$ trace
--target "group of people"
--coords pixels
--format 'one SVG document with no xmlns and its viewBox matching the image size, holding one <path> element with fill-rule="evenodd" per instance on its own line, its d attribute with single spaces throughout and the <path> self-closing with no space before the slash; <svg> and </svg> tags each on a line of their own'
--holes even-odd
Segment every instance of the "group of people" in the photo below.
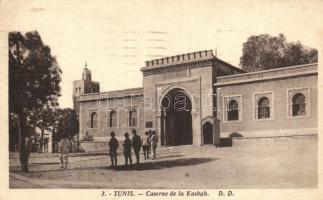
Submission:
<svg viewBox="0 0 323 200">
<path fill-rule="evenodd" d="M 135 158 L 136 156 L 136 163 L 139 164 L 140 160 L 140 153 L 141 147 L 142 147 L 145 160 L 149 158 L 152 152 L 152 159 L 156 159 L 156 151 L 158 140 L 158 138 L 155 131 L 149 131 L 145 132 L 145 134 L 142 139 L 137 133 L 135 129 L 133 129 L 132 132 L 133 136 L 131 140 L 129 137 L 129 133 L 126 132 L 124 135 L 125 138 L 123 144 L 123 152 L 125 159 L 125 166 L 128 166 L 128 161 L 131 167 L 132 165 L 132 159 L 131 150 L 133 147 Z M 117 167 L 117 150 L 119 146 L 119 143 L 115 136 L 115 132 L 111 132 L 111 138 L 109 142 L 109 154 L 111 161 L 111 166 L 113 167 Z"/>
<path fill-rule="evenodd" d="M 134 128 L 132 131 L 133 136 L 131 140 L 129 137 L 129 133 L 126 132 L 124 135 L 125 138 L 123 144 L 123 152 L 125 159 L 125 166 L 128 166 L 128 162 L 132 167 L 132 147 L 136 158 L 136 163 L 139 164 L 140 160 L 140 153 L 141 147 L 143 150 L 144 158 L 145 160 L 149 158 L 156 159 L 156 152 L 158 141 L 158 137 L 155 131 L 150 130 L 145 132 L 144 136 L 141 138 L 137 133 Z M 60 153 L 61 168 L 67 169 L 68 159 L 68 154 L 71 150 L 71 143 L 68 137 L 64 136 L 60 141 L 60 145 L 59 149 L 61 154 Z M 117 167 L 117 150 L 119 146 L 119 143 L 115 136 L 115 132 L 111 131 L 111 137 L 109 143 L 109 154 L 111 161 L 111 167 Z"/>
</svg>

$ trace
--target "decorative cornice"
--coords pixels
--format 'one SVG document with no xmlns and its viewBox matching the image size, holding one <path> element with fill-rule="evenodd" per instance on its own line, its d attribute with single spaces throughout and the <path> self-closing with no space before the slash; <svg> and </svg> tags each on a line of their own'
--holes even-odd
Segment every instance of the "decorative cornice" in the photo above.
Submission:
<svg viewBox="0 0 323 200">
<path fill-rule="evenodd" d="M 309 76 L 318 75 L 318 71 L 316 70 L 310 70 L 312 71 L 308 71 L 302 72 L 292 73 L 280 75 L 266 77 L 260 78 L 256 78 L 246 79 L 231 81 L 214 83 L 214 86 L 218 87 L 223 86 L 234 85 L 248 83 L 259 82 L 266 81 L 270 81 L 274 80 L 290 78 L 295 77 Z"/>
<path fill-rule="evenodd" d="M 185 63 L 175 64 L 163 66 L 151 68 L 147 67 L 141 69 L 141 72 L 142 70 L 144 76 L 161 73 L 176 71 L 179 71 L 185 69 L 203 67 L 213 65 L 213 58 L 209 59 L 203 60 L 189 62 Z"/>
<path fill-rule="evenodd" d="M 308 64 L 296 65 L 284 67 L 281 67 L 272 69 L 260 70 L 261 71 L 248 72 L 240 74 L 236 74 L 223 76 L 217 77 L 219 80 L 222 79 L 230 78 L 235 77 L 247 76 L 250 75 L 259 74 L 273 72 L 281 71 L 285 71 L 287 70 L 300 68 L 316 66 L 317 68 L 318 63 L 310 63 Z"/>
<path fill-rule="evenodd" d="M 81 95 L 79 99 L 76 99 L 81 102 L 86 101 L 91 101 L 101 99 L 99 100 L 104 100 L 106 99 L 111 100 L 122 99 L 131 98 L 135 98 L 142 97 L 143 95 L 143 88 L 142 87 L 138 88 L 132 88 L 121 90 L 117 90 L 105 92 L 95 93 L 85 94 Z"/>
</svg>

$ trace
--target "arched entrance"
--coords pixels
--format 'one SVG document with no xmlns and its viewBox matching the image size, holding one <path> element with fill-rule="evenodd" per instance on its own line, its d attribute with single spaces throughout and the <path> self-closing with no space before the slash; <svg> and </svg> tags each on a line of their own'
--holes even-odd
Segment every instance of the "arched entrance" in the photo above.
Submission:
<svg viewBox="0 0 323 200">
<path fill-rule="evenodd" d="M 205 124 L 204 122 L 203 129 L 203 144 L 213 144 L 213 126 L 210 122 L 206 122 Z"/>
<path fill-rule="evenodd" d="M 165 94 L 162 98 L 161 105 L 161 145 L 168 146 L 187 145 L 193 143 L 192 128 L 192 113 L 191 115 L 192 108 L 192 104 L 190 99 L 185 93 L 182 89 L 174 89 Z"/>
</svg>

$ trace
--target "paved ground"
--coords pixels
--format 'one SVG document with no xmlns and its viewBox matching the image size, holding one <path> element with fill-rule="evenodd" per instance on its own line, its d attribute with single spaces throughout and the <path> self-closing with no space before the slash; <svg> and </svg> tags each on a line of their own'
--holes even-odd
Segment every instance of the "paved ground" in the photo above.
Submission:
<svg viewBox="0 0 323 200">
<path fill-rule="evenodd" d="M 109 167 L 110 163 L 109 158 L 102 153 L 92 154 L 71 155 L 69 168 L 65 170 L 60 169 L 60 164 L 57 154 L 32 154 L 30 160 L 31 164 L 30 168 L 32 172 L 26 173 L 19 172 L 18 159 L 15 153 L 10 153 L 10 188 L 38 188 L 42 187 L 49 188 L 211 188 L 310 188 L 317 187 L 317 145 L 316 141 L 312 141 L 295 144 L 291 143 L 281 144 L 259 145 L 219 148 L 215 148 L 212 146 L 206 146 L 198 147 L 186 146 L 179 148 L 159 148 L 158 160 L 147 160 L 131 169 L 123 167 L 114 170 Z M 124 164 L 123 156 L 119 154 L 119 164 Z"/>
</svg>

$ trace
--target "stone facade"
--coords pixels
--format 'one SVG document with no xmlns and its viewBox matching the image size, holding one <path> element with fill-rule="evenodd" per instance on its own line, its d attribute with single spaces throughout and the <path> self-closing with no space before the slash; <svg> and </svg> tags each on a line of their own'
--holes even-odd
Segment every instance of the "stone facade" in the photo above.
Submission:
<svg viewBox="0 0 323 200">
<path fill-rule="evenodd" d="M 317 112 L 318 106 L 317 79 L 318 77 L 317 64 L 308 64 L 306 65 L 294 66 L 270 70 L 248 73 L 237 75 L 218 77 L 215 85 L 218 96 L 218 104 L 217 117 L 221 122 L 221 136 L 226 137 L 233 132 L 237 132 L 243 135 L 243 137 L 260 137 L 273 136 L 296 135 L 317 134 Z M 225 118 L 228 114 L 227 108 L 229 100 L 234 99 L 238 102 L 238 107 L 239 116 L 238 120 L 234 120 L 230 121 Z M 294 105 L 292 99 L 297 94 L 304 95 L 305 99 L 304 103 L 305 109 L 304 113 L 298 114 L 292 112 Z M 261 98 L 268 98 L 269 116 L 262 116 L 259 119 L 259 107 L 258 103 Z"/>
<path fill-rule="evenodd" d="M 117 137 L 121 138 L 125 132 L 131 133 L 132 129 L 136 129 L 139 133 L 143 133 L 143 110 L 139 108 L 143 102 L 143 88 L 134 88 L 125 90 L 107 92 L 103 92 L 95 94 L 86 94 L 81 96 L 79 100 L 80 108 L 79 115 L 81 139 L 87 134 L 94 136 L 96 140 L 105 140 L 109 137 L 111 132 L 114 131 Z"/>
<path fill-rule="evenodd" d="M 143 76 L 143 87 L 116 91 L 81 94 L 76 98 L 79 105 L 80 131 L 80 139 L 87 134 L 94 136 L 96 141 L 102 140 L 107 141 L 111 131 L 115 132 L 118 138 L 122 138 L 125 132 L 130 132 L 135 128 L 140 135 L 149 130 L 155 130 L 159 138 L 159 144 L 164 146 L 185 145 L 219 144 L 219 137 L 228 137 L 232 133 L 240 134 L 244 137 L 260 137 L 299 134 L 309 134 L 316 133 L 317 125 L 317 64 L 288 67 L 279 69 L 248 73 L 217 58 L 211 50 L 207 50 L 147 61 L 141 69 Z M 184 106 L 185 110 L 179 110 Z"/>
</svg>

